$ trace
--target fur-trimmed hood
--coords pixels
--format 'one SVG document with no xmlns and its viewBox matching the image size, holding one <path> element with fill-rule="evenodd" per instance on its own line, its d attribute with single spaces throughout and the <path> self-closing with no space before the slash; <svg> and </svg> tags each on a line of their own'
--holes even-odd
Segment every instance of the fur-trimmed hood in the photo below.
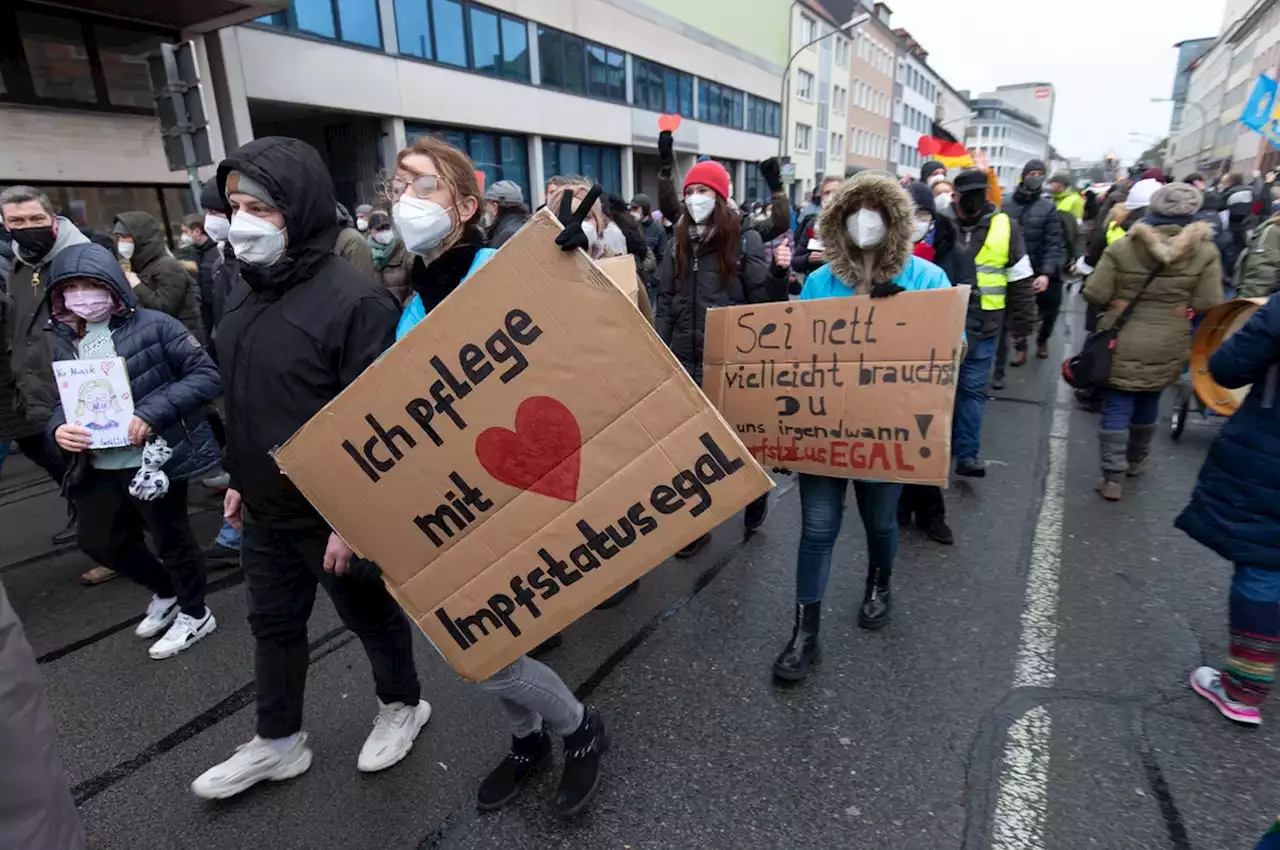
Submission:
<svg viewBox="0 0 1280 850">
<path fill-rule="evenodd" d="M 861 172 L 848 180 L 841 186 L 830 205 L 820 213 L 816 229 L 824 244 L 824 256 L 836 277 L 861 295 L 873 284 L 892 280 L 903 271 L 912 252 L 915 214 L 910 196 L 892 176 L 876 172 Z M 884 214 L 887 233 L 882 244 L 876 248 L 876 265 L 870 282 L 862 280 L 863 271 L 862 252 L 853 242 L 846 225 L 847 218 L 865 205 L 874 206 Z"/>
<path fill-rule="evenodd" d="M 1195 254 L 1200 244 L 1204 242 L 1212 243 L 1214 237 L 1213 228 L 1206 222 L 1196 221 L 1184 226 L 1169 224 L 1154 226 L 1140 220 L 1129 229 L 1128 234 L 1142 250 L 1163 265 L 1168 266 L 1191 259 Z"/>
</svg>

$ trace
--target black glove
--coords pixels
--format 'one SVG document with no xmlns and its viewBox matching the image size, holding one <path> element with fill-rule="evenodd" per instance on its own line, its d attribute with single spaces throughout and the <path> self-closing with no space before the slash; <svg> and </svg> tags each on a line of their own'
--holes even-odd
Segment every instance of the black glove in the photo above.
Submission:
<svg viewBox="0 0 1280 850">
<path fill-rule="evenodd" d="M 782 191 L 783 185 L 781 178 L 781 160 L 777 157 L 772 157 L 762 161 L 758 165 L 759 170 L 769 189 L 771 194 L 775 194 Z"/>
<path fill-rule="evenodd" d="M 586 251 L 589 247 L 589 239 L 581 226 L 604 189 L 598 184 L 594 184 L 576 211 L 572 208 L 574 197 L 572 192 L 566 189 L 563 193 L 559 211 L 557 216 L 564 229 L 555 239 L 555 243 L 564 251 L 570 251 L 580 248 Z"/>
<path fill-rule="evenodd" d="M 673 136 L 671 132 L 665 130 L 659 133 L 658 140 L 658 149 L 662 168 L 669 168 L 674 165 L 673 144 Z"/>
<path fill-rule="evenodd" d="M 382 576 L 381 570 L 376 563 L 354 555 L 348 564 L 347 577 L 357 581 L 374 583 L 381 580 Z"/>
<path fill-rule="evenodd" d="M 906 291 L 904 288 L 892 282 L 884 282 L 873 286 L 870 291 L 870 297 L 875 298 L 886 298 L 897 294 Z"/>
</svg>

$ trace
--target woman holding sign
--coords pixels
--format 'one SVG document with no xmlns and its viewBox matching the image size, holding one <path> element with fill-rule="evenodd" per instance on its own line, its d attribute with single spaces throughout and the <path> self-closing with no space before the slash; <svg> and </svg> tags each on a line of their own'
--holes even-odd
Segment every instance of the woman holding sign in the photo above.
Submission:
<svg viewBox="0 0 1280 850">
<path fill-rule="evenodd" d="M 149 648 L 150 657 L 159 660 L 177 655 L 216 630 L 216 620 L 205 604 L 205 564 L 187 517 L 187 482 L 217 467 L 221 455 L 203 411 L 219 393 L 220 378 L 211 358 L 179 320 L 160 312 L 141 307 L 117 260 L 103 247 L 90 243 L 67 247 L 51 264 L 48 287 L 53 320 L 55 373 L 68 373 L 57 381 L 67 401 L 54 408 L 48 427 L 59 447 L 76 456 L 66 481 L 79 516 L 78 543 L 84 553 L 151 590 L 154 595 L 135 633 L 142 638 L 162 637 Z M 164 438 L 173 455 L 163 467 L 168 490 L 151 499 L 143 490 L 144 444 L 156 436 Z M 124 430 L 115 447 L 97 448 L 103 437 Z M 158 559 L 146 547 L 143 530 L 150 532 L 160 555 Z M 127 376 L 118 375 L 122 359 Z"/>
<path fill-rule="evenodd" d="M 917 234 L 917 213 L 909 195 L 891 176 L 865 171 L 847 181 L 822 212 L 817 225 L 828 263 L 807 277 L 800 300 L 868 295 L 873 298 L 888 297 L 906 291 L 948 288 L 951 283 L 941 268 L 912 254 Z M 788 680 L 804 679 L 820 655 L 818 640 L 821 604 L 829 576 L 834 545 L 841 527 L 848 479 L 801 473 L 799 478 L 802 512 L 802 529 L 797 561 L 796 616 L 792 637 L 774 664 L 774 676 Z M 854 481 L 854 493 L 868 542 L 868 569 L 865 594 L 858 619 L 860 627 L 873 630 L 887 625 L 891 611 L 890 577 L 898 548 L 899 532 L 897 513 L 901 484 Z"/>
<path fill-rule="evenodd" d="M 447 143 L 431 137 L 422 137 L 410 148 L 400 151 L 393 187 L 393 216 L 410 252 L 416 255 L 411 281 L 417 293 L 401 319 L 396 335 L 399 340 L 425 318 L 424 299 L 435 304 L 463 283 L 496 252 L 483 246 L 482 199 L 470 157 Z M 600 760 L 610 745 L 604 725 L 595 707 L 584 706 L 553 669 L 525 655 L 478 686 L 499 698 L 512 725 L 512 749 L 481 783 L 476 800 L 481 811 L 497 810 L 513 800 L 528 779 L 552 761 L 551 731 L 563 737 L 565 754 L 564 770 L 555 801 L 555 811 L 566 818 L 584 812 L 600 782 Z M 598 188 L 577 200 L 577 218 L 571 220 L 568 209 L 574 206 L 576 182 L 559 187 L 551 197 L 559 206 L 566 229 L 558 240 L 566 251 L 578 248 L 590 250 L 604 227 L 599 223 Z"/>
<path fill-rule="evenodd" d="M 684 180 L 684 211 L 677 222 L 674 240 L 658 272 L 655 330 L 698 384 L 702 381 L 704 339 L 707 309 L 784 299 L 791 256 L 790 248 L 778 247 L 772 266 L 766 263 L 761 235 L 755 231 L 741 232 L 741 216 L 730 204 L 730 177 L 719 163 L 708 160 L 693 165 Z M 746 508 L 745 519 L 747 530 L 754 530 L 764 522 L 768 507 L 767 494 Z M 688 544 L 675 557 L 691 558 L 710 540 L 709 533 Z"/>
</svg>

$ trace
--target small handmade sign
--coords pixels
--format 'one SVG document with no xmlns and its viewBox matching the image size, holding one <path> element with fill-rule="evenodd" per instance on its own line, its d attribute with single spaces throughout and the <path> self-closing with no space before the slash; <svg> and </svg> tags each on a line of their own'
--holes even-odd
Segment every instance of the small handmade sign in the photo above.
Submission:
<svg viewBox="0 0 1280 850">
<path fill-rule="evenodd" d="M 129 446 L 128 425 L 133 415 L 133 401 L 124 358 L 110 358 L 61 361 L 55 361 L 52 366 L 67 423 L 90 430 L 91 435 L 90 450 Z"/>
</svg>

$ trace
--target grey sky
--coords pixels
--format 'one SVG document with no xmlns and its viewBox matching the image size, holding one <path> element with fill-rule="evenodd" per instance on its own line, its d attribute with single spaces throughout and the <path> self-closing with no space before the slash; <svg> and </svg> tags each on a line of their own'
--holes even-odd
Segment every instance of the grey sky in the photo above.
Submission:
<svg viewBox="0 0 1280 850">
<path fill-rule="evenodd" d="M 1062 154 L 1074 159 L 1096 159 L 1110 152 L 1130 160 L 1168 132 L 1171 105 L 1150 103 L 1152 97 L 1170 97 L 1177 55 L 1172 44 L 1185 39 L 1217 35 L 1226 0 L 1184 0 L 1176 4 L 1152 0 L 889 0 L 893 26 L 906 28 L 929 53 L 927 62 L 955 88 L 976 93 L 1004 84 L 1046 80 L 1054 84 L 1057 97 L 1050 141 Z M 1147 134 L 1132 139 L 1130 132 Z"/>
</svg>

